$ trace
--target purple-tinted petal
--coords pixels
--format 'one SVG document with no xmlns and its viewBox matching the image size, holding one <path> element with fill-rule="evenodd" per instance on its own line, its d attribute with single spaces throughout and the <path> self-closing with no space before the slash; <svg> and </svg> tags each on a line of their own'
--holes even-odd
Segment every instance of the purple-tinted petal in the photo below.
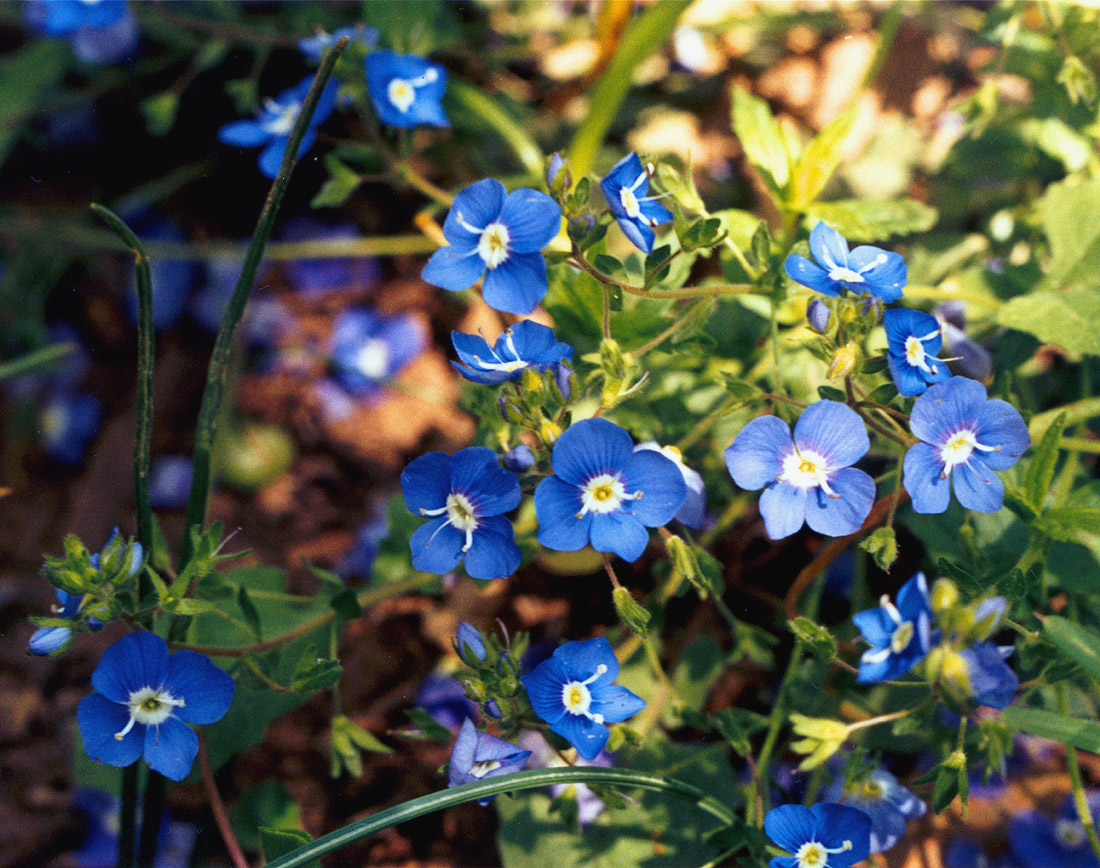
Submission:
<svg viewBox="0 0 1100 868">
<path fill-rule="evenodd" d="M 633 451 L 633 441 L 625 430 L 606 419 L 594 418 L 576 422 L 560 435 L 553 448 L 552 459 L 554 473 L 565 482 L 581 487 L 595 476 L 608 473 L 620 473 L 631 458 Z"/>
<path fill-rule="evenodd" d="M 146 630 L 125 635 L 109 647 L 103 654 L 97 667 L 92 676 L 92 688 L 115 703 L 126 703 L 132 693 L 146 687 L 158 687 L 163 683 L 169 668 L 167 643 L 158 636 Z"/>
<path fill-rule="evenodd" d="M 561 221 L 561 208 L 548 195 L 529 188 L 521 188 L 509 194 L 498 219 L 507 227 L 509 236 L 508 250 L 520 254 L 529 254 L 541 251 L 559 233 Z"/>
<path fill-rule="evenodd" d="M 811 232 L 809 239 L 809 244 L 813 257 L 827 272 L 837 268 L 847 268 L 849 264 L 849 249 L 846 241 L 840 233 L 820 220 Z"/>
<path fill-rule="evenodd" d="M 497 221 L 505 204 L 507 192 L 503 184 L 495 179 L 487 178 L 469 185 L 457 194 L 443 226 L 444 235 L 451 244 L 458 242 L 465 248 L 467 244 L 475 248 L 480 239 L 480 231 L 485 229 L 490 223 Z M 472 227 L 475 231 L 471 231 L 468 227 Z"/>
<path fill-rule="evenodd" d="M 985 457 L 975 455 L 969 461 L 954 468 L 951 474 L 952 483 L 956 497 L 961 505 L 976 512 L 991 513 L 1000 510 L 1003 505 L 1004 495 L 1004 488 L 999 476 L 981 460 Z"/>
<path fill-rule="evenodd" d="M 453 746 L 449 761 L 449 786 L 457 786 L 465 782 L 468 774 L 475 761 L 475 750 L 477 742 L 478 731 L 471 718 L 466 718 L 463 722 Z"/>
<path fill-rule="evenodd" d="M 502 516 L 493 516 L 479 521 L 478 527 L 473 533 L 471 546 L 465 554 L 465 570 L 473 578 L 485 580 L 508 577 L 519 567 L 521 560 L 521 553 L 514 540 L 514 532 L 510 521 Z"/>
<path fill-rule="evenodd" d="M 976 381 L 960 377 L 954 377 L 946 382 L 932 386 L 916 400 L 910 415 L 910 426 L 913 434 L 921 440 L 942 447 L 955 434 L 964 428 L 973 430 L 987 401 L 986 387 Z"/>
<path fill-rule="evenodd" d="M 198 751 L 198 736 L 185 722 L 171 716 L 158 726 L 149 726 L 145 728 L 144 757 L 149 766 L 171 780 L 179 781 L 186 777 L 191 769 Z"/>
<path fill-rule="evenodd" d="M 1001 447 L 997 452 L 982 452 L 980 457 L 988 467 L 1000 471 L 1007 470 L 1015 464 L 1030 445 L 1030 435 L 1019 411 L 1010 404 L 1000 399 L 991 399 L 983 407 L 979 416 L 976 438 L 979 443 L 986 446 Z"/>
<path fill-rule="evenodd" d="M 416 515 L 421 510 L 433 510 L 445 507 L 448 496 L 451 492 L 450 456 L 439 452 L 429 452 L 414 459 L 401 473 L 401 486 L 407 508 Z"/>
<path fill-rule="evenodd" d="M 466 248 L 450 245 L 435 251 L 421 272 L 421 277 L 426 282 L 449 291 L 462 291 L 474 285 L 486 271 L 485 261 L 478 255 L 476 247 Z"/>
<path fill-rule="evenodd" d="M 633 516 L 621 513 L 592 514 L 590 537 L 591 545 L 596 551 L 615 554 L 629 562 L 637 560 L 644 552 L 649 540 L 649 534 L 643 525 Z"/>
<path fill-rule="evenodd" d="M 903 464 L 903 486 L 911 497 L 914 511 L 924 514 L 936 514 L 944 512 L 947 508 L 950 500 L 950 481 L 941 477 L 945 467 L 944 463 L 940 460 L 937 448 L 927 443 L 917 443 L 907 451 Z"/>
<path fill-rule="evenodd" d="M 761 488 L 775 481 L 780 473 L 782 456 L 792 448 L 791 432 L 789 426 L 776 416 L 759 416 L 744 427 L 724 453 L 727 467 L 735 483 L 742 488 L 752 490 Z"/>
<path fill-rule="evenodd" d="M 852 616 L 852 620 L 860 631 L 864 639 L 873 646 L 884 647 L 888 645 L 895 628 L 894 623 L 885 609 L 877 607 L 856 613 Z"/>
<path fill-rule="evenodd" d="M 137 724 L 120 740 L 115 738 L 115 734 L 121 732 L 130 721 L 128 707 L 112 701 L 96 693 L 92 693 L 82 699 L 78 707 L 77 716 L 78 725 L 86 753 L 95 761 L 119 767 L 128 766 L 142 756 L 145 726 Z"/>
<path fill-rule="evenodd" d="M 835 401 L 819 400 L 803 411 L 794 428 L 793 441 L 801 452 L 812 451 L 824 458 L 829 469 L 835 469 L 852 465 L 869 450 L 870 444 L 865 425 L 856 412 L 846 405 Z"/>
<path fill-rule="evenodd" d="M 683 474 L 674 462 L 659 452 L 647 450 L 632 454 L 624 466 L 621 477 L 627 494 L 642 493 L 642 498 L 624 504 L 624 509 L 644 525 L 651 527 L 663 526 L 674 518 L 684 502 L 688 491 Z"/>
<path fill-rule="evenodd" d="M 834 297 L 839 295 L 839 284 L 832 280 L 825 269 L 802 256 L 797 254 L 789 254 L 784 263 L 784 270 L 788 277 L 798 283 L 823 294 Z"/>
<path fill-rule="evenodd" d="M 627 237 L 638 249 L 647 254 L 652 252 L 655 239 L 655 234 L 653 230 L 639 221 L 625 217 L 618 217 L 617 221 L 620 228 Z"/>
<path fill-rule="evenodd" d="M 806 499 L 805 516 L 806 522 L 814 531 L 830 536 L 845 536 L 858 531 L 872 508 L 875 497 L 875 487 L 873 479 L 863 471 L 853 468 L 845 468 L 830 474 L 830 486 L 839 498 L 828 497 L 822 488 L 811 489 Z"/>
<path fill-rule="evenodd" d="M 168 674 L 163 685 L 174 698 L 185 700 L 185 704 L 175 709 L 175 715 L 185 722 L 197 724 L 211 724 L 222 718 L 228 710 L 234 696 L 235 682 L 231 676 L 219 668 L 205 655 L 184 649 L 177 652 L 170 657 Z"/>
<path fill-rule="evenodd" d="M 512 253 L 496 268 L 488 271 L 483 282 L 482 296 L 485 302 L 494 309 L 502 312 L 524 315 L 532 313 L 546 294 L 548 287 L 546 261 L 540 253 Z"/>
<path fill-rule="evenodd" d="M 766 488 L 761 495 L 759 507 L 768 536 L 774 540 L 782 539 L 798 531 L 804 525 L 807 506 L 807 489 L 796 488 L 785 482 L 778 482 Z"/>
<path fill-rule="evenodd" d="M 410 545 L 412 565 L 415 569 L 430 573 L 441 574 L 448 573 L 457 567 L 463 556 L 462 547 L 465 543 L 465 534 L 450 524 L 445 516 L 426 523 L 417 529 L 410 537 Z"/>
</svg>

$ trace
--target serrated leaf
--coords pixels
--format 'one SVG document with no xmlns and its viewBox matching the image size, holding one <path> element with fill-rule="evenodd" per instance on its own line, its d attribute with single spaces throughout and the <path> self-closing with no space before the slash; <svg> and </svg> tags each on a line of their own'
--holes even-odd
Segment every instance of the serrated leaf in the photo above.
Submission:
<svg viewBox="0 0 1100 868">
<path fill-rule="evenodd" d="M 1013 704 L 1001 713 L 1002 722 L 1017 731 L 1047 739 L 1095 753 L 1100 753 L 1100 722 L 1073 717 L 1055 712 Z"/>
<path fill-rule="evenodd" d="M 1069 620 L 1058 616 L 1047 616 L 1042 623 L 1042 633 L 1062 654 L 1082 667 L 1096 680 L 1100 682 L 1100 636 Z"/>
<path fill-rule="evenodd" d="M 938 219 L 938 212 L 933 208 L 914 199 L 903 198 L 890 200 L 873 200 L 855 199 L 841 200 L 825 203 L 814 203 L 808 206 L 806 223 L 811 227 L 819 221 L 824 221 L 835 228 L 851 242 L 871 242 L 884 241 L 895 236 L 927 231 L 933 227 Z"/>
<path fill-rule="evenodd" d="M 733 130 L 739 140 L 749 162 L 759 171 L 777 199 L 782 199 L 784 191 L 790 180 L 791 172 L 785 136 L 766 101 L 735 85 L 731 95 L 731 121 Z"/>
<path fill-rule="evenodd" d="M 824 128 L 809 144 L 800 157 L 791 175 L 790 204 L 794 209 L 802 210 L 816 199 L 838 166 L 842 156 L 842 147 L 851 129 L 857 114 L 857 106 L 853 105 Z"/>
<path fill-rule="evenodd" d="M 1055 420 L 1045 434 L 1037 447 L 1025 473 L 1023 491 L 1026 500 L 1036 512 L 1041 511 L 1045 500 L 1049 492 L 1054 473 L 1059 451 L 1059 442 L 1067 421 L 1067 416 L 1063 411 Z"/>
</svg>

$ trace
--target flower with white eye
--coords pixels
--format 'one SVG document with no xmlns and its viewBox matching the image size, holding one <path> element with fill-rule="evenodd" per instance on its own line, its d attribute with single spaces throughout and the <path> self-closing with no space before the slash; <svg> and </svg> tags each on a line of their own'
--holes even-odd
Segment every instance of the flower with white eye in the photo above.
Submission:
<svg viewBox="0 0 1100 868">
<path fill-rule="evenodd" d="M 460 729 L 450 756 L 448 786 L 452 787 L 492 777 L 509 774 L 522 770 L 532 751 L 519 748 L 504 740 L 478 730 L 470 718 L 466 718 Z M 494 797 L 489 796 L 478 800 L 480 806 L 488 805 Z"/>
<path fill-rule="evenodd" d="M 889 303 L 902 297 L 902 291 L 907 282 L 907 270 L 903 257 L 899 254 L 865 245 L 849 250 L 848 243 L 840 233 L 823 222 L 819 222 L 810 233 L 809 244 L 814 262 L 798 254 L 790 254 L 784 262 L 785 273 L 793 280 L 813 290 L 829 296 L 837 296 L 846 290 L 858 296 L 868 293 L 876 299 Z"/>
<path fill-rule="evenodd" d="M 792 855 L 772 857 L 768 868 L 849 868 L 869 855 L 872 820 L 864 812 L 856 808 L 833 803 L 819 803 L 810 808 L 797 804 L 784 805 L 769 811 L 764 820 L 764 830 L 772 841 Z"/>
<path fill-rule="evenodd" d="M 860 683 L 873 683 L 895 679 L 909 671 L 928 655 L 931 645 L 932 614 L 926 579 L 923 573 L 916 573 L 898 592 L 896 605 L 885 595 L 881 598 L 879 607 L 853 614 L 853 621 L 871 647 L 862 655 L 858 679 Z"/>
<path fill-rule="evenodd" d="M 619 226 L 632 243 L 646 254 L 652 251 L 655 238 L 653 227 L 669 222 L 673 219 L 673 214 L 656 200 L 663 197 L 649 195 L 649 181 L 654 167 L 643 167 L 637 154 L 632 152 L 617 163 L 600 182 L 607 203 Z"/>
<path fill-rule="evenodd" d="M 401 55 L 388 50 L 370 52 L 364 60 L 368 89 L 374 109 L 382 123 L 392 127 L 409 128 L 420 126 L 449 127 L 449 122 L 441 103 L 446 90 L 447 74 L 443 67 L 416 55 Z"/>
<path fill-rule="evenodd" d="M 943 359 L 936 358 L 936 354 L 941 350 L 943 341 L 941 325 L 934 317 L 918 311 L 897 308 L 885 310 L 883 322 L 888 342 L 887 358 L 890 374 L 900 394 L 910 396 L 922 394 L 932 384 L 947 381 L 952 375 Z"/>
</svg>

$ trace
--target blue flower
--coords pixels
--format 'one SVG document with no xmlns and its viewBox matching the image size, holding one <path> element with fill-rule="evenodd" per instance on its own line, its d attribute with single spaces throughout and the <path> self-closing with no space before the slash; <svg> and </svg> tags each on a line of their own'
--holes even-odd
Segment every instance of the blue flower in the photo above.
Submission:
<svg viewBox="0 0 1100 868">
<path fill-rule="evenodd" d="M 217 136 L 222 143 L 243 148 L 263 147 L 259 160 L 260 171 L 267 177 L 273 179 L 278 173 L 289 141 L 289 137 L 314 78 L 310 76 L 304 79 L 295 87 L 285 91 L 276 98 L 267 100 L 255 120 L 244 120 L 233 122 L 221 127 Z M 316 128 L 327 119 L 334 107 L 337 87 L 336 82 L 330 80 L 323 90 L 300 146 L 296 159 L 300 159 L 316 140 Z"/>
<path fill-rule="evenodd" d="M 869 293 L 877 299 L 887 303 L 898 300 L 907 281 L 907 269 L 902 255 L 870 246 L 860 246 L 850 251 L 847 242 L 841 234 L 823 222 L 818 222 L 809 236 L 809 246 L 816 263 L 798 254 L 789 254 L 784 263 L 785 273 L 793 280 L 827 296 L 837 296 L 846 290 L 858 295 Z"/>
<path fill-rule="evenodd" d="M 364 61 L 369 94 L 373 105 L 382 123 L 399 128 L 410 128 L 423 125 L 438 127 L 451 126 L 441 103 L 446 89 L 447 75 L 445 68 L 416 55 L 399 55 L 387 49 L 369 53 Z"/>
<path fill-rule="evenodd" d="M 910 415 L 910 426 L 914 435 L 922 441 L 910 447 L 904 458 L 904 487 L 911 497 L 914 510 L 919 513 L 942 513 L 947 509 L 952 485 L 961 506 L 980 512 L 995 512 L 1003 506 L 1004 486 L 994 472 L 1010 469 L 1029 446 L 1030 440 L 1027 427 L 1018 411 L 1002 399 L 988 399 L 985 387 L 979 382 L 961 377 L 954 377 L 946 382 L 932 386 L 916 400 Z"/>
<path fill-rule="evenodd" d="M 77 718 L 85 749 L 92 760 L 124 768 L 143 756 L 150 767 L 172 780 L 180 781 L 189 773 L 198 749 L 198 737 L 188 724 L 211 724 L 222 718 L 231 704 L 235 687 L 233 679 L 205 656 L 185 649 L 170 656 L 165 641 L 152 633 L 142 631 L 126 635 L 107 648 L 91 678 L 94 691 L 79 703 Z"/>
<path fill-rule="evenodd" d="M 391 378 L 422 352 L 426 345 L 427 339 L 423 328 L 417 320 L 407 315 L 384 316 L 365 308 L 350 308 L 340 312 L 334 320 L 329 352 L 333 379 L 351 394 L 362 397 L 373 395 Z"/>
<path fill-rule="evenodd" d="M 923 573 L 917 573 L 898 591 L 896 607 L 884 594 L 880 602 L 880 607 L 855 613 L 853 620 L 865 639 L 872 647 L 862 654 L 858 679 L 860 683 L 873 683 L 895 679 L 909 671 L 926 657 L 931 647 L 932 612 L 928 596 L 927 582 Z"/>
<path fill-rule="evenodd" d="M 180 508 L 187 504 L 193 475 L 193 466 L 190 458 L 182 455 L 163 455 L 153 459 L 150 467 L 149 492 L 151 506 L 155 509 L 171 510 Z"/>
<path fill-rule="evenodd" d="M 771 810 L 765 817 L 764 831 L 775 844 L 793 855 L 775 856 L 770 860 L 769 868 L 846 868 L 866 858 L 870 851 L 871 819 L 862 811 L 852 807 L 831 803 L 819 803 L 810 808 L 800 805 L 784 805 Z"/>
<path fill-rule="evenodd" d="M 461 621 L 454 640 L 456 652 L 466 665 L 474 665 L 474 661 L 485 661 L 487 654 L 484 637 L 481 632 L 467 622 Z"/>
<path fill-rule="evenodd" d="M 477 705 L 467 698 L 463 686 L 450 674 L 434 673 L 424 678 L 417 689 L 413 704 L 427 713 L 437 723 L 454 732 L 464 720 L 477 713 Z"/>
<path fill-rule="evenodd" d="M 600 182 L 604 196 L 622 231 L 635 246 L 646 253 L 652 252 L 655 236 L 653 227 L 673 220 L 673 214 L 656 200 L 660 197 L 648 196 L 650 171 L 643 167 L 637 154 L 632 152 L 618 162 Z"/>
<path fill-rule="evenodd" d="M 413 568 L 427 572 L 443 574 L 455 569 L 465 557 L 465 570 L 471 577 L 485 580 L 508 576 L 518 568 L 521 558 L 510 521 L 502 515 L 519 506 L 521 491 L 517 476 L 499 466 L 496 453 L 484 447 L 469 447 L 451 456 L 437 452 L 426 453 L 412 461 L 401 474 L 401 485 L 407 507 L 417 515 L 435 517 L 415 531 L 410 540 Z"/>
<path fill-rule="evenodd" d="M 93 64 L 108 63 L 127 58 L 136 47 L 138 39 L 137 23 L 124 0 L 99 0 L 95 3 L 88 0 L 29 0 L 25 7 L 25 17 L 28 25 L 36 31 L 52 37 L 68 38 L 77 57 L 82 61 Z"/>
<path fill-rule="evenodd" d="M 1010 646 L 997 646 L 993 641 L 983 641 L 956 653 L 962 665 L 946 666 L 944 670 L 945 677 L 954 688 L 965 696 L 972 698 L 977 704 L 997 709 L 1003 709 L 1009 705 L 1019 687 L 1019 678 L 1004 660 L 1015 650 Z"/>
<path fill-rule="evenodd" d="M 390 529 L 386 505 L 384 501 L 372 509 L 370 515 L 358 528 L 352 548 L 346 553 L 336 568 L 337 574 L 344 580 L 355 578 L 366 579 L 371 576 L 374 564 L 382 542 L 389 536 Z"/>
<path fill-rule="evenodd" d="M 48 397 L 41 408 L 38 417 L 40 443 L 45 451 L 60 462 L 72 466 L 78 465 L 83 459 L 86 449 L 98 430 L 101 417 L 101 406 L 99 400 L 93 395 L 81 392 L 59 392 Z"/>
<path fill-rule="evenodd" d="M 452 787 L 488 778 L 520 771 L 531 753 L 494 736 L 478 731 L 472 720 L 468 718 L 463 722 L 450 756 L 448 786 Z M 489 796 L 478 800 L 480 806 L 488 805 L 494 797 Z"/>
<path fill-rule="evenodd" d="M 302 257 L 289 260 L 284 266 L 290 286 L 302 296 L 311 299 L 322 297 L 334 291 L 352 291 L 360 293 L 378 286 L 381 275 L 381 268 L 376 258 L 363 256 L 341 257 Z M 362 232 L 346 223 L 330 224 L 306 217 L 297 219 L 289 223 L 280 236 L 283 241 L 298 242 L 326 241 L 351 243 L 362 239 Z"/>
<path fill-rule="evenodd" d="M 521 679 L 535 713 L 550 726 L 551 730 L 572 744 L 585 760 L 593 761 L 603 749 L 609 737 L 608 723 L 620 723 L 645 708 L 646 702 L 626 688 L 613 684 L 621 667 L 607 638 L 600 637 L 591 640 L 569 642 L 561 646 L 545 661 Z"/>
<path fill-rule="evenodd" d="M 910 396 L 922 394 L 932 384 L 944 382 L 952 377 L 951 373 L 944 361 L 935 357 L 942 347 L 941 325 L 935 318 L 922 312 L 900 308 L 886 310 L 884 314 L 884 326 L 888 342 L 887 359 L 890 374 L 900 394 Z"/>
<path fill-rule="evenodd" d="M 1024 868 L 1095 868 L 1100 864 L 1091 848 L 1071 798 L 1067 800 L 1054 820 L 1037 811 L 1031 810 L 1019 813 L 1009 822 L 1008 835 L 1012 853 Z M 1100 820 L 1100 794 L 1092 792 L 1087 795 L 1088 806 L 1095 822 Z"/>
<path fill-rule="evenodd" d="M 325 51 L 331 47 L 341 38 L 348 37 L 349 42 L 358 42 L 368 50 L 374 46 L 380 34 L 376 28 L 366 26 L 360 23 L 353 26 L 341 28 L 330 34 L 319 28 L 314 36 L 300 39 L 298 43 L 298 48 L 308 60 L 316 63 L 320 61 Z"/>
<path fill-rule="evenodd" d="M 28 653 L 38 656 L 49 656 L 63 651 L 72 642 L 72 628 L 65 626 L 54 626 L 52 627 L 39 627 L 32 635 L 28 643 Z M 84 595 L 72 594 L 60 589 L 54 589 L 58 602 L 51 614 L 54 617 L 72 620 L 79 614 Z M 89 628 L 96 630 L 102 628 L 102 622 L 90 617 L 88 623 Z"/>
<path fill-rule="evenodd" d="M 704 481 L 699 473 L 685 464 L 680 450 L 673 446 L 661 446 L 654 441 L 646 441 L 635 446 L 634 451 L 647 450 L 658 452 L 671 460 L 680 471 L 686 486 L 686 496 L 683 504 L 674 518 L 691 529 L 701 529 L 706 520 L 706 495 Z"/>
<path fill-rule="evenodd" d="M 549 548 L 559 551 L 577 551 L 590 543 L 597 552 L 612 552 L 627 561 L 638 560 L 650 540 L 646 527 L 660 527 L 672 520 L 683 505 L 687 490 L 682 474 L 674 463 L 662 454 L 649 450 L 634 452 L 630 434 L 606 419 L 596 418 L 573 423 L 555 442 L 552 455 L 554 475 L 542 480 L 536 488 L 534 499 L 539 528 L 538 541 Z"/>
<path fill-rule="evenodd" d="M 727 467 L 736 484 L 745 489 L 765 489 L 760 499 L 760 509 L 769 538 L 782 539 L 796 532 L 806 523 L 815 531 L 831 536 L 844 536 L 858 531 L 869 513 L 875 499 L 875 484 L 869 475 L 850 466 L 870 449 L 868 435 L 858 415 L 846 405 L 822 399 L 805 409 L 795 425 L 793 436 L 787 424 L 775 416 L 758 417 L 747 424 L 724 454 Z"/>
<path fill-rule="evenodd" d="M 521 443 L 514 447 L 504 454 L 503 459 L 503 465 L 509 470 L 517 474 L 526 472 L 535 465 L 536 461 L 534 453 L 528 445 Z"/>
<path fill-rule="evenodd" d="M 926 811 L 925 803 L 900 784 L 894 775 L 884 769 L 876 769 L 852 792 L 845 792 L 845 781 L 843 775 L 835 779 L 823 792 L 823 798 L 835 802 L 843 801 L 846 805 L 861 810 L 871 818 L 870 853 L 878 853 L 890 849 L 905 834 L 907 821 L 923 816 Z"/>
<path fill-rule="evenodd" d="M 425 281 L 451 292 L 469 288 L 484 274 L 482 294 L 487 305 L 499 311 L 523 315 L 533 312 L 548 290 L 546 263 L 540 252 L 560 231 L 561 208 L 547 195 L 529 188 L 521 188 L 509 194 L 501 183 L 494 179 L 483 179 L 459 191 L 444 223 L 443 232 L 448 244 L 432 255 L 421 273 Z"/>
<path fill-rule="evenodd" d="M 572 359 L 573 349 L 570 345 L 556 340 L 551 328 L 530 320 L 524 320 L 504 330 L 491 348 L 482 336 L 453 331 L 450 337 L 462 364 L 451 362 L 457 372 L 471 382 L 487 385 L 494 385 L 519 379 L 526 368 L 542 371 Z"/>
</svg>

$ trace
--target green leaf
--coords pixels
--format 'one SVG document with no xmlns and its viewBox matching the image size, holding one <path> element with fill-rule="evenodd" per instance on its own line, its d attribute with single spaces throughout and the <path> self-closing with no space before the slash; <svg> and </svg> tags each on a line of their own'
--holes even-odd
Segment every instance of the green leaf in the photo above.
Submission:
<svg viewBox="0 0 1100 868">
<path fill-rule="evenodd" d="M 805 616 L 800 616 L 792 620 L 788 620 L 788 624 L 795 637 L 813 654 L 823 660 L 830 661 L 836 658 L 837 652 L 837 644 L 835 639 L 827 629 Z"/>
<path fill-rule="evenodd" d="M 1057 616 L 1048 616 L 1043 620 L 1042 633 L 1049 640 L 1068 658 L 1079 664 L 1095 679 L 1100 681 L 1100 637 L 1070 620 Z"/>
<path fill-rule="evenodd" d="M 297 804 L 282 784 L 274 780 L 268 780 L 247 790 L 238 800 L 232 815 L 232 826 L 239 843 L 244 851 L 257 851 L 262 847 L 258 829 L 262 826 L 281 829 L 299 829 L 301 825 L 300 811 Z"/>
<path fill-rule="evenodd" d="M 363 181 L 359 173 L 351 169 L 333 154 L 327 154 L 323 160 L 329 176 L 311 202 L 311 208 L 332 207 L 342 206 Z"/>
<path fill-rule="evenodd" d="M 782 200 L 791 177 L 791 172 L 786 139 L 767 102 L 736 85 L 731 92 L 731 123 L 748 160 L 759 172 L 777 200 Z"/>
<path fill-rule="evenodd" d="M 167 608 L 174 614 L 187 617 L 205 614 L 214 611 L 217 607 L 215 603 L 206 600 L 195 598 L 184 598 L 169 604 Z"/>
<path fill-rule="evenodd" d="M 1035 529 L 1054 540 L 1062 542 L 1075 541 L 1084 535 L 1095 534 L 1100 527 L 1100 505 L 1077 505 L 1072 504 L 1049 508 L 1035 519 L 1032 524 Z"/>
<path fill-rule="evenodd" d="M 823 385 L 818 387 L 819 396 L 823 399 L 846 403 L 847 397 L 843 391 L 834 387 L 826 386 Z"/>
<path fill-rule="evenodd" d="M 140 108 L 146 120 L 146 128 L 151 135 L 158 136 L 165 136 L 172 128 L 176 119 L 179 101 L 178 94 L 173 91 L 168 90 L 141 101 Z"/>
<path fill-rule="evenodd" d="M 792 173 L 790 199 L 791 208 L 803 210 L 816 199 L 838 166 L 842 157 L 842 147 L 851 129 L 857 114 L 857 106 L 853 105 L 824 128 L 809 144 L 800 157 Z"/>
<path fill-rule="evenodd" d="M 1044 435 L 1036 449 L 1025 474 L 1023 485 L 1024 497 L 1036 512 L 1041 511 L 1045 500 L 1049 493 L 1058 456 L 1060 438 L 1066 426 L 1067 417 L 1064 412 L 1058 416 Z"/>
<path fill-rule="evenodd" d="M 730 397 L 736 401 L 735 407 L 740 407 L 754 403 L 762 399 L 763 394 L 762 390 L 755 386 L 730 374 L 722 374 L 723 385 Z"/>
<path fill-rule="evenodd" d="M 340 618 L 344 620 L 353 620 L 361 616 L 363 611 L 358 601 L 357 595 L 350 589 L 345 589 L 334 595 L 330 600 L 330 605 Z"/>
<path fill-rule="evenodd" d="M 9 51 L 0 62 L 0 166 L 5 161 L 10 150 L 39 105 L 43 103 L 49 91 L 64 75 L 69 55 L 69 47 L 59 40 L 35 39 L 17 51 Z"/>
<path fill-rule="evenodd" d="M 449 729 L 435 721 L 427 712 L 422 709 L 414 707 L 406 710 L 406 714 L 418 732 L 414 734 L 403 732 L 402 735 L 411 735 L 429 741 L 440 743 L 448 742 L 453 737 Z"/>
<path fill-rule="evenodd" d="M 328 689 L 338 682 L 343 669 L 337 660 L 317 656 L 315 652 L 305 654 L 300 658 L 293 678 L 290 684 L 290 688 L 297 693 L 310 693 L 320 690 Z"/>
<path fill-rule="evenodd" d="M 938 768 L 935 780 L 932 799 L 932 805 L 935 813 L 940 814 L 949 807 L 959 793 L 959 770 L 941 764 Z"/>
<path fill-rule="evenodd" d="M 811 228 L 819 221 L 824 221 L 835 228 L 850 241 L 861 242 L 883 241 L 895 236 L 927 231 L 933 227 L 938 219 L 938 212 L 932 207 L 913 199 L 903 198 L 888 200 L 847 199 L 824 203 L 813 203 L 807 206 L 807 223 Z"/>
<path fill-rule="evenodd" d="M 260 640 L 262 637 L 261 617 L 257 609 L 250 596 L 246 587 L 242 585 L 238 588 L 237 601 L 245 621 L 253 631 L 255 640 Z"/>
<path fill-rule="evenodd" d="M 888 573 L 890 568 L 897 557 L 898 551 L 896 533 L 892 527 L 881 527 L 872 532 L 869 536 L 859 543 L 859 547 L 871 554 L 879 568 Z"/>
<path fill-rule="evenodd" d="M 761 714 L 744 709 L 732 708 L 727 708 L 712 716 L 712 723 L 722 736 L 739 755 L 746 756 L 752 751 L 752 744 L 751 739 L 755 734 L 763 731 L 767 726 L 768 719 Z"/>
<path fill-rule="evenodd" d="M 1037 291 L 1011 299 L 996 312 L 996 320 L 999 324 L 1033 335 L 1041 341 L 1058 345 L 1072 352 L 1100 355 L 1100 297 L 1094 280 L 1089 286 L 1075 286 L 1064 291 Z M 1100 275 L 1100 242 L 1096 247 L 1096 258 L 1090 267 L 1095 267 Z"/>
<path fill-rule="evenodd" d="M 276 828 L 265 826 L 260 826 L 259 831 L 265 861 L 270 862 L 293 852 L 303 846 L 312 842 L 313 838 L 305 830 L 296 829 Z M 319 858 L 302 863 L 297 863 L 307 868 L 320 868 Z"/>
<path fill-rule="evenodd" d="M 616 587 L 613 592 L 613 602 L 620 619 L 632 632 L 641 637 L 647 635 L 647 626 L 651 618 L 650 612 L 633 598 L 626 587 Z"/>
<path fill-rule="evenodd" d="M 1047 739 L 1094 753 L 1100 753 L 1100 722 L 1072 717 L 1064 714 L 1014 704 L 1005 709 L 1001 715 L 1002 722 L 1017 731 Z"/>
</svg>

